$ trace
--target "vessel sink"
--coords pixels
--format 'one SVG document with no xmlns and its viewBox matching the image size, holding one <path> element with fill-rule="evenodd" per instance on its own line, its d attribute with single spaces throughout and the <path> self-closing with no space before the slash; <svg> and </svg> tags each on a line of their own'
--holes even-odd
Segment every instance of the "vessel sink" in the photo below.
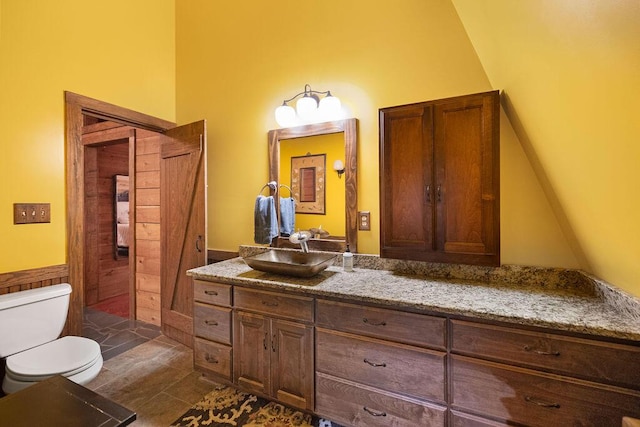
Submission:
<svg viewBox="0 0 640 427">
<path fill-rule="evenodd" d="M 253 256 L 243 258 L 246 264 L 255 270 L 283 275 L 299 277 L 311 277 L 321 272 L 331 265 L 337 254 L 315 253 L 308 253 L 292 251 L 276 251 L 273 250 Z"/>
</svg>

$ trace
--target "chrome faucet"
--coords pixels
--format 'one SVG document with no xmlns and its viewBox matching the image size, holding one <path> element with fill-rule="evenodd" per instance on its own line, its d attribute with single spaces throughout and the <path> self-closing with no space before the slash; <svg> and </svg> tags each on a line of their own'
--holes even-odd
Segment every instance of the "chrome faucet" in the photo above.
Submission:
<svg viewBox="0 0 640 427">
<path fill-rule="evenodd" d="M 311 238 L 311 234 L 308 232 L 303 231 L 301 232 L 296 232 L 292 234 L 289 238 L 290 242 L 294 244 L 300 244 L 302 252 L 304 253 L 308 253 L 309 251 L 308 245 L 307 241 Z"/>
</svg>

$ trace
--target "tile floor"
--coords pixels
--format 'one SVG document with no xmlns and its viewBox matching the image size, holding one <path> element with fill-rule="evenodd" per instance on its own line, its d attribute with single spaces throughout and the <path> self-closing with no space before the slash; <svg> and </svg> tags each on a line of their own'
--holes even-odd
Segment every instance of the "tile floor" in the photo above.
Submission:
<svg viewBox="0 0 640 427">
<path fill-rule="evenodd" d="M 105 362 L 102 370 L 98 377 L 88 384 L 88 388 L 120 404 L 137 413 L 137 420 L 131 425 L 135 427 L 145 426 L 154 427 L 168 426 L 218 385 L 203 379 L 193 368 L 193 354 L 191 349 L 162 335 L 157 327 L 140 322 L 131 322 L 123 318 L 114 319 L 100 312 L 94 313 L 89 310 L 85 315 L 85 335 L 97 340 L 101 345 Z"/>
</svg>

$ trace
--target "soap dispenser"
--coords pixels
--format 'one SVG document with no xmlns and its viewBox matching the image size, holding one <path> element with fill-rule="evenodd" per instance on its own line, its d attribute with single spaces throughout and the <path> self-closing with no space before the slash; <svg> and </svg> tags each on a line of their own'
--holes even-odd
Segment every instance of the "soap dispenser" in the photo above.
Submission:
<svg viewBox="0 0 640 427">
<path fill-rule="evenodd" d="M 346 248 L 345 252 L 343 254 L 343 269 L 344 271 L 349 272 L 353 271 L 353 254 L 350 250 L 349 245 L 347 245 Z"/>
</svg>

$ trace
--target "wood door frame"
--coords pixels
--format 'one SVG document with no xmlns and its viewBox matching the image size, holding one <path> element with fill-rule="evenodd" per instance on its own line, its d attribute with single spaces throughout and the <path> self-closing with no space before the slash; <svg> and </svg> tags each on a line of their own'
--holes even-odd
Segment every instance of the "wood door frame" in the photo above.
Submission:
<svg viewBox="0 0 640 427">
<path fill-rule="evenodd" d="M 85 172 L 84 163 L 85 147 L 82 142 L 83 114 L 139 128 L 163 133 L 168 129 L 175 127 L 175 123 L 141 113 L 91 98 L 65 91 L 65 104 L 66 208 L 67 263 L 69 268 L 69 279 L 72 289 L 67 325 L 68 333 L 72 335 L 81 335 L 82 331 L 84 300 L 84 271 L 85 213 L 84 198 L 85 194 L 84 181 Z"/>
</svg>

